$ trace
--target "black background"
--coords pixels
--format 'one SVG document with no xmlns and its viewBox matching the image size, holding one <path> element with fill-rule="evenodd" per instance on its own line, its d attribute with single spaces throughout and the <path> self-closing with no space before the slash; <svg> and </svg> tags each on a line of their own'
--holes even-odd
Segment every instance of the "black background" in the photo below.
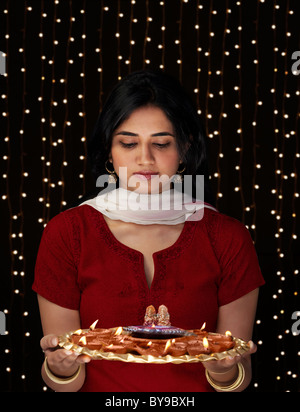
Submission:
<svg viewBox="0 0 300 412">
<path fill-rule="evenodd" d="M 0 6 L 1 48 L 6 54 L 7 76 L 0 76 L 1 100 L 1 185 L 1 269 L 0 310 L 6 312 L 7 336 L 0 336 L 0 367 L 1 391 L 42 391 L 46 389 L 40 377 L 40 369 L 43 357 L 38 343 L 42 335 L 35 293 L 31 292 L 36 254 L 44 225 L 52 217 L 95 188 L 86 158 L 86 143 L 81 137 L 88 138 L 107 94 L 117 81 L 127 73 L 147 67 L 155 70 L 162 65 L 166 71 L 180 79 L 197 104 L 207 132 L 212 186 L 219 211 L 241 220 L 248 228 L 253 238 L 266 284 L 261 290 L 254 339 L 258 343 L 258 352 L 253 358 L 253 379 L 248 392 L 300 391 L 300 354 L 299 336 L 292 336 L 292 313 L 300 311 L 299 290 L 299 240 L 291 237 L 299 232 L 299 183 L 296 176 L 300 161 L 299 150 L 300 77 L 291 72 L 293 51 L 300 50 L 299 37 L 300 10 L 297 0 L 235 1 L 136 0 L 135 4 L 128 0 L 59 0 L 2 0 Z"/>
</svg>

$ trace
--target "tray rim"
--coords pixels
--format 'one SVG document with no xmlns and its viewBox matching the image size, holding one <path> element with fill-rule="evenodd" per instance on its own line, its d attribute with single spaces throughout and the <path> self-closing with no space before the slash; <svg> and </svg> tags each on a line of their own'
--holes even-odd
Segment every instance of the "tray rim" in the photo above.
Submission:
<svg viewBox="0 0 300 412">
<path fill-rule="evenodd" d="M 216 353 L 194 355 L 196 356 L 185 355 L 176 357 L 169 355 L 159 357 L 155 357 L 151 355 L 141 355 L 129 353 L 125 354 L 118 354 L 111 352 L 106 352 L 99 350 L 92 350 L 70 342 L 70 337 L 76 331 L 71 331 L 59 336 L 58 339 L 59 340 L 58 345 L 62 348 L 73 351 L 81 355 L 88 355 L 94 360 L 99 360 L 120 361 L 130 363 L 157 364 L 166 364 L 171 363 L 175 364 L 188 363 L 205 362 L 213 360 L 222 360 L 229 356 L 234 357 L 239 355 L 241 356 L 250 350 L 249 344 L 240 338 L 232 337 L 235 343 L 235 347 L 227 351 Z M 87 332 L 91 329 L 81 329 L 82 332 Z M 209 332 L 210 335 L 221 335 L 217 333 Z M 117 328 L 117 327 L 113 328 L 109 328 L 114 332 Z"/>
</svg>

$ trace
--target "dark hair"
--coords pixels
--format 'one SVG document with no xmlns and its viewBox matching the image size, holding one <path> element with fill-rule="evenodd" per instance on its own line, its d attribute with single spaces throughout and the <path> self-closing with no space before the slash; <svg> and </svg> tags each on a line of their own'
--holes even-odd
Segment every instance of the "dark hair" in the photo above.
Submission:
<svg viewBox="0 0 300 412">
<path fill-rule="evenodd" d="M 96 179 L 101 175 L 107 174 L 105 163 L 108 159 L 111 147 L 113 133 L 118 127 L 123 122 L 138 108 L 150 105 L 158 107 L 164 112 L 173 125 L 176 132 L 176 139 L 180 156 L 186 168 L 183 174 L 190 175 L 204 175 L 207 181 L 208 177 L 205 135 L 196 108 L 191 99 L 182 87 L 179 81 L 162 72 L 140 71 L 131 74 L 121 80 L 111 92 L 99 116 L 88 144 L 88 155 L 93 175 Z M 206 192 L 205 201 L 212 203 L 211 195 L 208 199 L 208 182 L 206 182 Z"/>
</svg>

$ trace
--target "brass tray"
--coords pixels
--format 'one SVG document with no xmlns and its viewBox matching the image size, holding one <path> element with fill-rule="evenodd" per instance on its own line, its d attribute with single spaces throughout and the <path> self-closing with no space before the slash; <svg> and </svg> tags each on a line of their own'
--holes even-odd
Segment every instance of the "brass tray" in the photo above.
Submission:
<svg viewBox="0 0 300 412">
<path fill-rule="evenodd" d="M 235 343 L 235 347 L 227 351 L 217 353 L 194 355 L 196 356 L 185 355 L 176 357 L 169 355 L 159 357 L 155 357 L 150 355 L 141 355 L 129 353 L 125 354 L 118 354 L 111 352 L 106 352 L 99 350 L 91 350 L 71 342 L 70 338 L 73 332 L 70 332 L 63 335 L 59 336 L 59 346 L 65 349 L 70 350 L 83 355 L 88 355 L 94 360 L 103 360 L 120 361 L 130 363 L 157 364 L 166 364 L 171 363 L 176 364 L 187 363 L 206 362 L 212 360 L 220 360 L 229 356 L 233 357 L 238 355 L 242 355 L 250 349 L 248 343 L 238 338 L 232 337 Z M 90 330 L 86 329 L 81 332 L 87 332 Z M 210 333 L 210 335 L 214 335 L 214 333 Z M 111 328 L 114 330 L 117 328 Z"/>
</svg>

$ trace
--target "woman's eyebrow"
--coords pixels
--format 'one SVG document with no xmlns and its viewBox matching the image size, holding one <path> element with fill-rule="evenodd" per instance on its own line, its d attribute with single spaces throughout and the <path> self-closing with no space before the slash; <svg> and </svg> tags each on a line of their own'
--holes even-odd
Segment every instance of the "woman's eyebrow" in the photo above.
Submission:
<svg viewBox="0 0 300 412">
<path fill-rule="evenodd" d="M 151 137 L 169 136 L 176 137 L 170 132 L 159 132 L 151 135 Z M 116 136 L 120 135 L 127 136 L 137 137 L 139 135 L 128 131 L 121 131 L 117 133 Z"/>
<path fill-rule="evenodd" d="M 175 137 L 173 133 L 169 132 L 160 132 L 158 133 L 153 134 L 150 136 L 155 137 L 166 136 L 170 136 Z"/>
<path fill-rule="evenodd" d="M 121 131 L 117 133 L 116 136 L 121 135 L 129 136 L 133 136 L 135 137 L 139 135 L 131 132 L 125 131 Z"/>
</svg>

